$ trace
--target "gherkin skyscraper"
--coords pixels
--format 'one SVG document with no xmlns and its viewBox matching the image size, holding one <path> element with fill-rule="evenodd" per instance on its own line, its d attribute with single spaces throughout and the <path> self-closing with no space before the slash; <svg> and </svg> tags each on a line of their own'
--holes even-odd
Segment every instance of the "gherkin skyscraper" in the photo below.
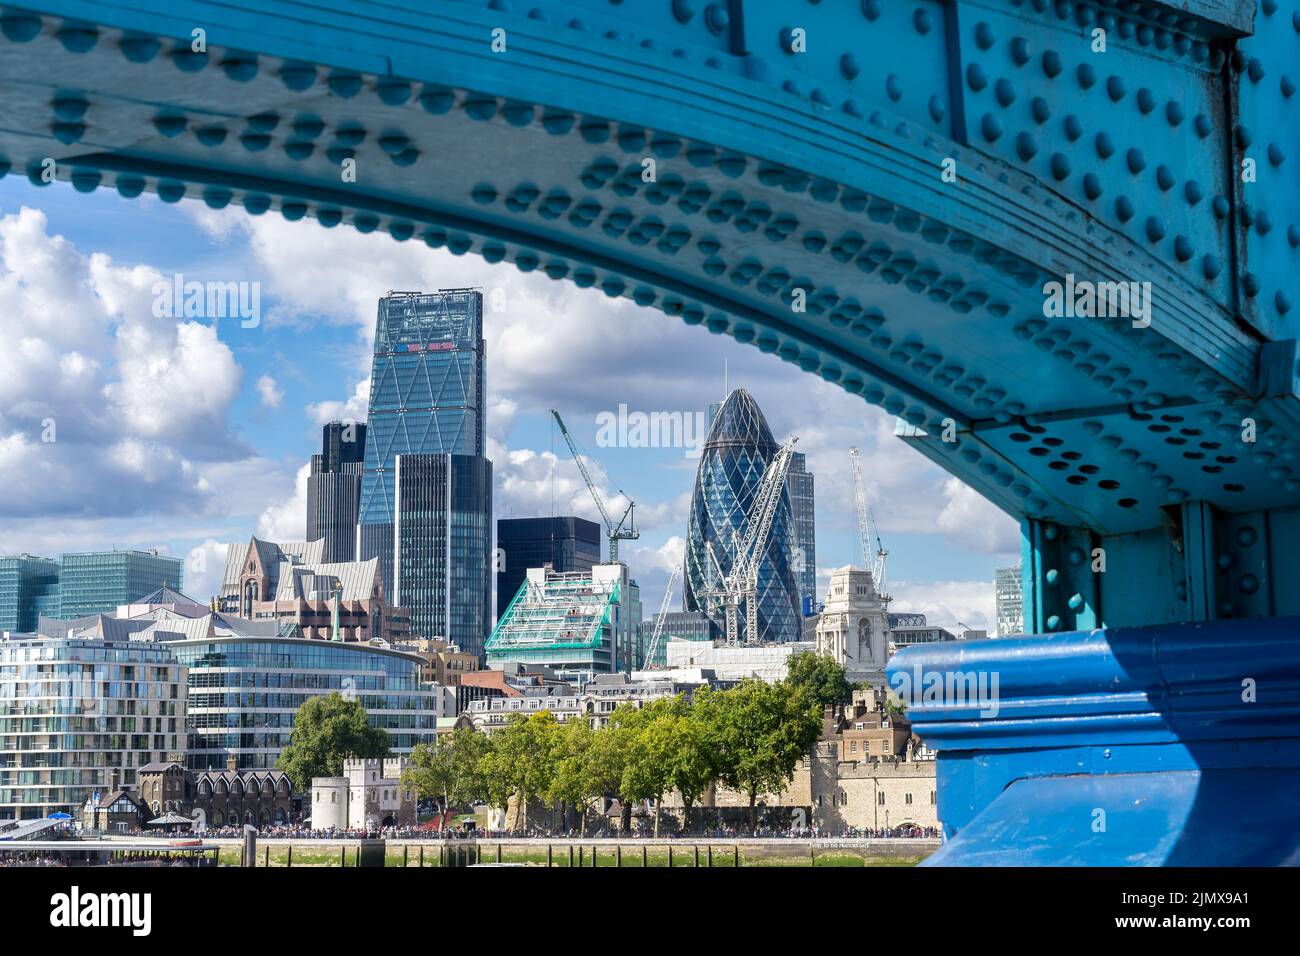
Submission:
<svg viewBox="0 0 1300 956">
<path fill-rule="evenodd" d="M 748 532 L 750 514 L 765 470 L 779 448 L 754 398 L 742 388 L 730 392 L 715 414 L 699 462 L 688 522 L 685 567 L 684 606 L 686 611 L 704 611 L 724 626 L 722 607 L 706 597 L 711 588 L 719 585 L 716 570 L 711 574 L 707 551 L 710 544 L 722 574 L 729 574 L 738 548 Z M 742 613 L 740 640 L 748 642 L 789 642 L 801 639 L 802 624 L 797 575 L 791 559 L 794 521 L 788 488 L 778 505 L 767 547 L 758 569 L 758 636 L 747 635 Z"/>
</svg>

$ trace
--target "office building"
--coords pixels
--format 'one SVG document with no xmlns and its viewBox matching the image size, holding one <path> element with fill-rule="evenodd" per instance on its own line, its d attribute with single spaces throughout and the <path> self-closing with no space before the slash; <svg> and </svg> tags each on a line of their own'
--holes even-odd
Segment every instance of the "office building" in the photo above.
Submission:
<svg viewBox="0 0 1300 956">
<path fill-rule="evenodd" d="M 539 568 L 548 564 L 556 572 L 590 571 L 593 566 L 601 562 L 601 528 L 597 523 L 574 516 L 498 519 L 496 524 L 498 553 L 496 614 L 500 617 L 518 592 L 528 568 Z"/>
<path fill-rule="evenodd" d="M 644 666 L 645 648 L 640 639 L 643 616 L 643 605 L 641 599 L 639 586 L 635 579 L 628 577 L 627 624 L 629 635 L 629 652 L 626 662 L 620 664 L 620 671 L 629 672 Z"/>
<path fill-rule="evenodd" d="M 186 748 L 187 669 L 163 645 L 146 641 L 24 635 L 0 640 L 0 821 L 44 817 L 55 812 L 76 813 L 91 792 L 106 793 L 136 786 L 139 768 Z"/>
<path fill-rule="evenodd" d="M 662 668 L 667 666 L 666 653 L 668 643 L 673 640 L 709 643 L 721 639 L 723 635 L 718 623 L 702 612 L 694 611 L 669 611 L 662 615 L 663 622 L 657 647 L 651 647 L 654 631 L 661 616 L 657 614 L 639 625 L 639 644 L 642 649 L 640 664 L 641 668 Z"/>
<path fill-rule="evenodd" d="M 599 564 L 587 572 L 557 572 L 547 568 L 528 569 L 523 585 L 494 629 L 486 647 L 488 667 L 507 667 L 513 664 L 550 668 L 558 678 L 574 683 L 588 682 L 597 674 L 633 670 L 635 665 L 632 585 L 626 564 Z"/>
<path fill-rule="evenodd" d="M 489 735 L 505 726 L 513 714 L 529 715 L 543 711 L 550 712 L 560 724 L 570 720 L 586 719 L 594 729 L 605 725 L 618 707 L 628 704 L 639 708 L 652 701 L 692 693 L 700 684 L 679 682 L 669 675 L 656 675 L 642 679 L 634 679 L 623 673 L 598 675 L 576 686 L 571 684 L 528 687 L 516 694 L 481 698 L 471 701 L 457 722 L 461 726 L 467 726 Z"/>
<path fill-rule="evenodd" d="M 482 456 L 442 455 L 401 455 L 394 457 L 395 519 L 393 534 L 393 601 L 408 609 L 414 636 L 445 639 L 480 657 L 492 622 L 491 569 L 492 462 Z"/>
<path fill-rule="evenodd" d="M 335 421 L 323 426 L 322 453 L 312 456 L 307 488 L 306 539 L 313 542 L 319 540 L 323 542 L 322 560 L 328 563 L 349 562 L 356 558 L 356 535 L 359 512 L 366 429 L 365 423 Z"/>
<path fill-rule="evenodd" d="M 40 616 L 57 617 L 59 597 L 59 563 L 55 560 L 25 554 L 0 558 L 0 632 L 34 632 Z"/>
<path fill-rule="evenodd" d="M 389 731 L 395 753 L 409 752 L 415 744 L 432 738 L 438 719 L 455 717 L 455 691 L 425 683 L 424 658 L 378 643 L 323 640 L 303 636 L 303 629 L 297 622 L 273 618 L 251 619 L 198 608 L 182 596 L 162 589 L 154 606 L 143 605 L 147 598 L 118 610 L 131 617 L 98 615 L 71 622 L 43 620 L 43 638 L 127 642 L 134 646 L 164 648 L 173 659 L 189 668 L 187 677 L 190 736 L 187 763 L 191 769 L 271 770 L 288 741 L 298 707 L 311 697 L 335 692 L 359 700 L 373 725 Z M 280 584 L 287 587 L 297 568 L 282 575 Z M 127 708 L 134 707 L 126 690 Z"/>
<path fill-rule="evenodd" d="M 799 589 L 801 610 L 806 617 L 817 611 L 816 575 L 815 514 L 815 476 L 807 471 L 806 456 L 799 451 L 792 454 L 787 480 L 787 489 L 790 498 L 793 536 L 792 561 Z"/>
<path fill-rule="evenodd" d="M 116 551 L 62 554 L 58 561 L 26 555 L 0 558 L 0 631 L 29 632 L 37 629 L 41 618 L 72 620 L 96 614 L 111 613 L 118 607 L 164 587 L 180 590 L 183 575 L 181 559 L 161 555 L 156 551 Z"/>
<path fill-rule="evenodd" d="M 715 681 L 729 684 L 752 678 L 773 682 L 784 680 L 788 674 L 788 666 L 792 655 L 816 651 L 815 643 L 801 641 L 755 645 L 730 646 L 719 643 L 674 640 L 668 643 L 665 655 L 667 669 L 673 671 L 700 669 L 711 672 Z"/>
<path fill-rule="evenodd" d="M 719 622 L 725 618 L 721 602 L 709 596 L 721 582 L 708 553 L 710 549 L 722 577 L 731 571 L 739 545 L 749 531 L 750 516 L 765 470 L 779 449 L 755 400 L 743 389 L 733 390 L 715 414 L 700 458 L 688 520 L 684 588 L 684 610 L 704 612 Z M 746 613 L 740 613 L 740 639 L 748 643 L 800 641 L 802 631 L 799 583 L 792 562 L 793 515 L 788 486 L 778 504 L 765 551 L 757 565 L 757 634 L 747 634 Z"/>
<path fill-rule="evenodd" d="M 909 615 L 905 621 L 891 623 L 889 634 L 889 654 L 891 658 L 898 648 L 919 644 L 955 641 L 959 639 L 957 635 L 940 626 L 928 624 L 924 615 Z"/>
<path fill-rule="evenodd" d="M 1023 566 L 1018 565 L 995 569 L 995 586 L 997 633 L 998 637 L 1024 634 L 1023 608 L 1021 575 Z"/>
<path fill-rule="evenodd" d="M 461 289 L 432 293 L 391 292 L 379 301 L 362 477 L 357 558 L 378 558 L 383 592 L 410 611 L 412 630 L 418 637 L 446 639 L 479 656 L 491 623 L 492 464 L 484 457 L 484 351 L 481 292 Z"/>
<path fill-rule="evenodd" d="M 297 710 L 307 699 L 336 692 L 361 702 L 372 725 L 389 731 L 393 754 L 409 754 L 417 743 L 432 741 L 439 717 L 453 717 L 454 698 L 421 681 L 422 658 L 388 648 L 256 633 L 274 625 L 254 626 L 217 616 L 211 636 L 165 642 L 175 659 L 188 668 L 191 735 L 187 763 L 194 770 L 228 768 L 232 757 L 234 769 L 272 769 L 289 742 Z"/>
<path fill-rule="evenodd" d="M 182 559 L 161 555 L 156 551 L 131 550 L 61 555 L 60 561 L 59 588 L 59 618 L 70 620 L 97 613 L 110 613 L 117 607 L 163 587 L 182 590 Z"/>
</svg>

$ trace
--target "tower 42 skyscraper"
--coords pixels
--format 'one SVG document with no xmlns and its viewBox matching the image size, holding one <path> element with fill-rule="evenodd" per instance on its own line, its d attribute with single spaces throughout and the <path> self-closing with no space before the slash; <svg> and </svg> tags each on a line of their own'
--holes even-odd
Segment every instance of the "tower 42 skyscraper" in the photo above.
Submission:
<svg viewBox="0 0 1300 956">
<path fill-rule="evenodd" d="M 410 611 L 412 631 L 425 638 L 446 638 L 481 656 L 490 625 L 491 485 L 491 463 L 484 458 L 484 351 L 481 292 L 453 288 L 435 293 L 391 292 L 379 301 L 358 528 L 358 559 L 378 558 L 386 595 Z"/>
</svg>

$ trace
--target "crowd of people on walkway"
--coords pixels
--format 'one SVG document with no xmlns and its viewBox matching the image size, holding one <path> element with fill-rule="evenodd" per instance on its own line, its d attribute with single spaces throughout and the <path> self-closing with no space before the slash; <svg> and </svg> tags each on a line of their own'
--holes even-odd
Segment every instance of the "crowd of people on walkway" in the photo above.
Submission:
<svg viewBox="0 0 1300 956">
<path fill-rule="evenodd" d="M 13 867 L 65 867 L 69 864 L 61 854 L 52 854 L 35 851 L 30 852 L 8 853 L 0 854 L 0 868 Z"/>
<path fill-rule="evenodd" d="M 426 826 L 400 826 L 365 828 L 314 828 L 302 825 L 278 825 L 260 828 L 257 833 L 260 839 L 332 840 L 371 839 L 405 840 L 506 839 L 636 839 L 654 838 L 653 823 L 634 819 L 631 830 L 624 831 L 607 825 L 590 827 L 581 832 L 576 828 L 554 830 L 540 827 L 487 829 L 460 826 L 443 829 Z M 794 839 L 938 839 L 941 833 L 937 828 L 908 825 L 880 828 L 862 828 L 850 827 L 835 830 L 817 825 L 801 827 L 776 827 L 761 822 L 751 833 L 747 826 L 721 825 L 683 830 L 661 825 L 659 837 L 667 839 L 731 838 Z M 118 832 L 114 836 L 133 836 L 218 839 L 237 839 L 243 837 L 243 825 L 205 828 L 202 832 L 185 830 L 162 834 L 158 830 Z"/>
</svg>

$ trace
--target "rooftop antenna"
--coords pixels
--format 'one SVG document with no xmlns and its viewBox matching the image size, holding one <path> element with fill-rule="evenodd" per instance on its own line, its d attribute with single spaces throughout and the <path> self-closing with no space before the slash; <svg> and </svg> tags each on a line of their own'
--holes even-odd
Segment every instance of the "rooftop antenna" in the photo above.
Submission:
<svg viewBox="0 0 1300 956">
<path fill-rule="evenodd" d="M 729 393 L 729 374 L 728 359 L 724 357 L 724 381 L 723 400 L 725 401 L 726 397 Z"/>
</svg>

